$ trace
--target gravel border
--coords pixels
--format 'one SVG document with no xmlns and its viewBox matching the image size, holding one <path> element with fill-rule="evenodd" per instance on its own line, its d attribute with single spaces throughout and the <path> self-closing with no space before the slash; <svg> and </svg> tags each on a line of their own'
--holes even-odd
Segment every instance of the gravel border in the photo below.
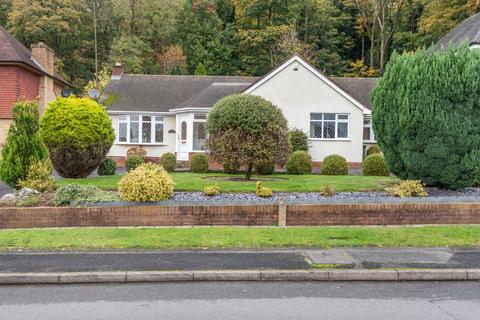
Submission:
<svg viewBox="0 0 480 320">
<path fill-rule="evenodd" d="M 223 205 L 227 204 L 236 205 L 247 205 L 251 204 L 260 205 L 265 205 L 278 204 L 280 198 L 284 198 L 288 204 L 331 204 L 354 203 L 447 203 L 470 202 L 480 202 L 480 188 L 468 188 L 454 191 L 431 188 L 427 189 L 429 193 L 429 197 L 403 198 L 392 197 L 383 192 L 339 192 L 330 197 L 323 196 L 318 192 L 277 192 L 270 198 L 262 198 L 255 195 L 255 193 L 223 193 L 213 197 L 209 197 L 200 192 L 175 192 L 172 199 L 158 202 L 144 202 L 140 203 L 124 201 L 93 203 L 88 206 L 137 206 L 160 205 Z"/>
</svg>

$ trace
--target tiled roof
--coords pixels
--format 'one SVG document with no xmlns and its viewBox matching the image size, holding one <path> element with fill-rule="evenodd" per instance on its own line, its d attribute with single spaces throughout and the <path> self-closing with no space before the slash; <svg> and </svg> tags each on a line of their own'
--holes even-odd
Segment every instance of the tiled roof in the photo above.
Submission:
<svg viewBox="0 0 480 320">
<path fill-rule="evenodd" d="M 167 112 L 171 109 L 191 107 L 195 108 L 212 107 L 215 102 L 228 95 L 241 92 L 258 78 L 233 76 L 185 76 L 163 75 L 139 75 L 123 74 L 120 79 L 114 79 L 109 82 L 105 90 L 105 97 L 111 94 L 115 95 L 113 103 L 109 105 L 108 109 L 118 111 L 138 111 Z"/>
<path fill-rule="evenodd" d="M 449 44 L 455 46 L 459 46 L 462 42 L 466 41 L 470 45 L 480 44 L 480 13 L 478 13 L 465 20 L 457 26 L 451 31 L 443 37 L 436 43 L 435 48 L 438 50 L 443 48 L 447 48 Z"/>
<path fill-rule="evenodd" d="M 44 74 L 50 77 L 63 83 L 68 85 L 68 83 L 56 74 L 51 74 L 47 73 L 43 67 L 36 61 L 31 57 L 31 51 L 27 48 L 10 34 L 0 25 L 0 63 L 18 63 L 26 65 L 31 68 L 35 70 L 39 73 Z"/>
</svg>

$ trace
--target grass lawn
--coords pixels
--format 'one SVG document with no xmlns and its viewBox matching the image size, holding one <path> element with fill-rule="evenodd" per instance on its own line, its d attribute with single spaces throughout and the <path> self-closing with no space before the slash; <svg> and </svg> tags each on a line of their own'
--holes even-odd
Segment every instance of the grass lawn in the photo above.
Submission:
<svg viewBox="0 0 480 320">
<path fill-rule="evenodd" d="M 281 180 L 263 182 L 265 185 L 273 189 L 273 191 L 300 192 L 314 192 L 321 191 L 327 184 L 337 192 L 344 191 L 380 191 L 387 187 L 396 183 L 399 179 L 392 177 L 375 177 L 353 176 L 325 176 L 313 174 L 311 175 L 298 175 L 277 174 L 269 176 L 264 176 L 264 178 L 280 178 Z M 253 192 L 255 189 L 255 177 L 250 181 L 227 181 L 203 179 L 206 177 L 221 177 L 228 176 L 243 177 L 243 175 L 227 175 L 220 173 L 209 173 L 205 174 L 186 172 L 175 172 L 171 174 L 173 178 L 176 191 L 203 191 L 203 188 L 217 182 L 220 187 L 221 192 Z M 116 190 L 117 184 L 122 175 L 116 175 L 114 176 L 106 176 L 95 178 L 73 179 L 58 179 L 57 182 L 60 186 L 71 183 L 84 184 L 91 184 L 96 186 L 105 190 Z"/>
<path fill-rule="evenodd" d="M 59 249 L 63 248 L 78 249 L 138 248 L 151 249 L 200 248 L 233 248 L 288 247 L 400 247 L 443 247 L 466 246 L 480 246 L 480 226 L 431 226 L 427 227 L 309 227 L 288 228 L 268 227 L 207 227 L 185 228 L 80 228 L 58 229 L 36 229 L 4 230 L 0 231 L 0 249 Z"/>
</svg>

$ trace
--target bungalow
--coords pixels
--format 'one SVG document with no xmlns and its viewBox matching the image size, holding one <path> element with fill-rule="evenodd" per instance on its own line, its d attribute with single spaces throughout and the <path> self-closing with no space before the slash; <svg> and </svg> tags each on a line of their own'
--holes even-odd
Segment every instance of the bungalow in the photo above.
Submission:
<svg viewBox="0 0 480 320">
<path fill-rule="evenodd" d="M 107 110 L 116 132 L 116 139 L 109 153 L 120 165 L 124 162 L 128 148 L 135 146 L 142 146 L 151 160 L 158 159 L 163 153 L 170 152 L 175 153 L 179 162 L 187 164 L 193 154 L 205 151 L 206 134 L 205 123 L 207 115 L 215 103 L 223 97 L 236 93 L 258 95 L 270 101 L 281 109 L 291 128 L 299 128 L 309 136 L 310 144 L 309 151 L 315 164 L 319 165 L 326 155 L 337 154 L 344 156 L 353 168 L 361 165 L 365 146 L 376 142 L 371 124 L 371 109 L 370 94 L 378 79 L 328 77 L 298 56 L 294 56 L 262 78 L 231 76 L 188 76 L 124 74 L 121 64 L 117 63 L 113 69 L 112 76 L 105 90 L 105 97 L 114 96 Z"/>
<path fill-rule="evenodd" d="M 12 110 L 14 103 L 20 100 L 39 100 L 40 113 L 46 108 L 47 104 L 62 94 L 63 89 L 71 87 L 71 85 L 54 72 L 54 52 L 43 43 L 32 44 L 31 51 L 27 48 L 0 26 L 0 145 L 4 143 L 9 128 L 12 121 Z"/>
</svg>

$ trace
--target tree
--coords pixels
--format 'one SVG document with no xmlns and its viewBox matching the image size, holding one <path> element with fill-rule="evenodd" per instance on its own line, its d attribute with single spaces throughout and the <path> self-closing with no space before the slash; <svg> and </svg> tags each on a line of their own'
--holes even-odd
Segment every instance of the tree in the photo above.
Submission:
<svg viewBox="0 0 480 320">
<path fill-rule="evenodd" d="M 480 11 L 480 2 L 477 0 L 432 0 L 427 4 L 419 22 L 419 27 L 421 32 L 429 34 L 432 41 L 435 41 L 452 29 L 457 25 L 463 21 L 463 20 Z"/>
<path fill-rule="evenodd" d="M 203 63 L 211 75 L 221 75 L 230 74 L 232 70 L 232 54 L 235 44 L 234 29 L 228 25 L 225 28 L 223 22 L 218 16 L 215 10 L 215 6 L 212 0 L 186 0 L 177 20 L 177 27 L 178 37 L 184 53 L 187 59 L 188 71 L 192 74 L 199 63 Z"/>
<path fill-rule="evenodd" d="M 208 75 L 208 74 L 207 70 L 203 64 L 203 63 L 200 62 L 197 66 L 195 70 L 194 74 L 198 76 L 204 76 Z"/>
<path fill-rule="evenodd" d="M 177 66 L 181 69 L 186 69 L 186 58 L 180 45 L 172 45 L 167 47 L 164 53 L 162 53 L 158 59 L 159 68 L 162 73 L 167 74 L 171 73 L 172 69 Z"/>
<path fill-rule="evenodd" d="M 287 122 L 280 109 L 261 97 L 249 95 L 232 95 L 222 99 L 215 104 L 207 119 L 206 128 L 209 135 L 207 143 L 210 152 L 213 159 L 221 163 L 231 164 L 233 162 L 245 167 L 246 179 L 249 180 L 255 164 L 278 161 L 284 161 L 288 156 L 290 147 L 288 139 L 288 127 Z"/>
<path fill-rule="evenodd" d="M 11 9 L 11 0 L 0 0 L 0 26 L 6 26 L 8 15 Z"/>
<path fill-rule="evenodd" d="M 121 62 L 126 73 L 150 73 L 150 71 L 156 67 L 155 63 L 152 58 L 153 56 L 153 52 L 149 44 L 145 42 L 136 36 L 130 36 L 124 35 L 115 40 L 111 50 L 111 64 L 117 62 Z"/>
<path fill-rule="evenodd" d="M 39 131 L 39 124 L 38 103 L 32 101 L 28 102 L 19 102 L 14 105 L 12 113 L 13 122 L 9 129 L 6 141 L 1 153 L 2 157 L 0 163 L 0 177 L 3 182 L 14 188 L 19 188 L 18 183 L 26 178 L 30 166 L 44 160 L 48 160 L 48 151 L 41 139 Z"/>
<path fill-rule="evenodd" d="M 480 89 L 480 53 L 465 46 L 436 54 L 424 50 L 402 55 L 397 54 L 393 55 L 384 75 L 375 89 L 373 95 L 373 125 L 379 145 L 385 156 L 390 171 L 402 179 L 422 180 L 428 185 L 455 189 L 472 186 L 480 173 L 480 104 L 477 93 Z"/>
<path fill-rule="evenodd" d="M 62 177 L 71 178 L 84 178 L 94 171 L 105 157 L 115 139 L 115 135 L 111 121 L 103 107 L 93 100 L 86 98 L 79 98 L 71 97 L 69 98 L 59 98 L 50 104 L 41 119 L 41 133 L 44 141 L 50 152 L 50 158 L 54 167 Z"/>
<path fill-rule="evenodd" d="M 65 68 L 65 73 L 70 77 L 66 80 L 71 80 L 77 89 L 81 90 L 94 71 L 94 56 L 92 30 L 92 18 L 89 11 L 91 1 L 63 0 L 51 0 L 47 1 L 37 0 L 12 0 L 11 10 L 8 17 L 8 29 L 17 39 L 28 47 L 33 43 L 43 42 L 55 51 L 56 56 L 60 59 Z"/>
<path fill-rule="evenodd" d="M 176 65 L 171 69 L 170 74 L 173 75 L 182 75 L 183 73 L 183 71 L 180 65 L 176 64 L 178 65 Z"/>
</svg>

